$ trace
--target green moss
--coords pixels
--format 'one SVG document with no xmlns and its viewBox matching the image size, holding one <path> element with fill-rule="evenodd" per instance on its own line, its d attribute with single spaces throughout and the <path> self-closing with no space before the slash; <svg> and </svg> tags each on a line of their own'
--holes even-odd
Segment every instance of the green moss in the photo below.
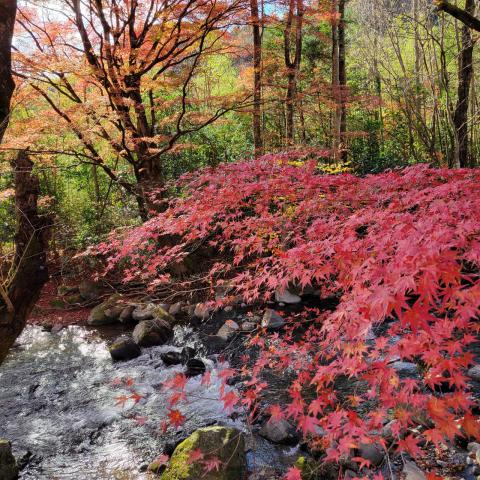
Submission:
<svg viewBox="0 0 480 480">
<path fill-rule="evenodd" d="M 172 456 L 168 467 L 161 477 L 161 480 L 197 480 L 201 478 L 208 480 L 237 480 L 242 478 L 245 470 L 245 447 L 243 435 L 237 429 L 216 426 L 197 430 L 189 437 L 177 446 Z M 206 460 L 217 457 L 222 463 L 218 471 L 205 472 L 204 466 L 200 461 L 189 463 L 191 453 L 196 449 L 200 449 Z"/>
</svg>

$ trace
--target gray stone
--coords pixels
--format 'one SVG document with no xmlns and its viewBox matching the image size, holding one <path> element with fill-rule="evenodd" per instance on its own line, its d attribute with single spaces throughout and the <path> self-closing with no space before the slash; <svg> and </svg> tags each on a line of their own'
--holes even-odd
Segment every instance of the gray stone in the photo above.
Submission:
<svg viewBox="0 0 480 480">
<path fill-rule="evenodd" d="M 50 330 L 52 334 L 57 334 L 61 332 L 64 328 L 64 325 L 60 323 L 55 323 Z"/>
<path fill-rule="evenodd" d="M 136 321 L 142 321 L 152 319 L 154 318 L 153 307 L 154 309 L 154 304 L 149 304 L 145 305 L 139 305 L 135 307 L 132 313 L 132 318 Z"/>
<path fill-rule="evenodd" d="M 232 320 L 227 320 L 222 327 L 218 330 L 217 335 L 218 336 L 227 340 L 231 339 L 239 330 L 240 328 L 238 324 Z"/>
<path fill-rule="evenodd" d="M 121 313 L 120 312 L 119 320 L 121 323 L 128 324 L 135 322 L 132 315 L 134 310 L 135 310 L 135 306 L 133 305 L 129 305 L 125 307 L 124 307 Z"/>
<path fill-rule="evenodd" d="M 479 450 L 480 450 L 480 444 L 476 442 L 469 442 L 467 446 L 467 450 L 470 452 L 475 452 Z"/>
<path fill-rule="evenodd" d="M 118 337 L 110 346 L 109 351 L 113 360 L 121 361 L 130 360 L 137 357 L 141 355 L 141 351 L 139 346 L 135 343 L 133 339 L 127 336 Z"/>
<path fill-rule="evenodd" d="M 278 288 L 275 292 L 275 298 L 276 302 L 288 304 L 296 304 L 301 302 L 301 298 L 300 296 L 290 292 L 288 289 L 283 290 L 279 289 Z"/>
<path fill-rule="evenodd" d="M 182 353 L 180 352 L 174 351 L 171 351 L 167 352 L 161 353 L 160 357 L 165 365 L 168 366 L 182 364 L 184 359 Z"/>
<path fill-rule="evenodd" d="M 211 312 L 211 309 L 207 306 L 204 304 L 200 303 L 195 306 L 193 313 L 193 316 L 200 319 L 205 319 L 209 317 Z"/>
<path fill-rule="evenodd" d="M 133 332 L 133 338 L 138 345 L 144 347 L 150 347 L 164 344 L 172 337 L 172 330 L 170 324 L 164 320 L 160 319 L 143 320 L 136 326 Z"/>
<path fill-rule="evenodd" d="M 239 480 L 243 478 L 246 472 L 245 442 L 243 434 L 238 429 L 219 426 L 200 428 L 175 448 L 166 471 L 160 476 L 161 480 Z M 218 470 L 214 469 L 206 474 L 203 462 L 189 462 L 191 453 L 199 449 L 206 460 L 216 457 L 221 462 L 221 466 Z"/>
<path fill-rule="evenodd" d="M 426 480 L 426 476 L 422 470 L 413 462 L 411 461 L 407 461 L 404 466 L 402 472 L 405 477 L 405 480 Z"/>
<path fill-rule="evenodd" d="M 298 443 L 299 439 L 299 435 L 294 426 L 284 419 L 276 420 L 270 419 L 269 421 L 265 422 L 259 432 L 260 435 L 270 441 L 277 444 L 290 445 L 294 445 Z"/>
<path fill-rule="evenodd" d="M 255 330 L 257 326 L 254 322 L 246 321 L 247 322 L 243 322 L 241 327 L 242 331 L 247 332 L 249 332 Z"/>
<path fill-rule="evenodd" d="M 375 466 L 379 466 L 383 462 L 385 454 L 381 446 L 377 444 L 373 444 L 361 443 L 358 448 L 359 452 L 359 456 L 366 460 L 370 461 L 371 465 Z"/>
<path fill-rule="evenodd" d="M 137 321 L 141 321 L 153 319 L 160 319 L 164 320 L 168 322 L 173 322 L 174 320 L 173 316 L 169 312 L 163 308 L 161 304 L 157 305 L 152 303 L 145 305 L 140 305 L 135 308 L 132 313 L 132 318 Z"/>
<path fill-rule="evenodd" d="M 473 380 L 480 382 L 480 365 L 476 365 L 472 367 L 467 371 L 467 375 Z"/>
<path fill-rule="evenodd" d="M 12 453 L 11 445 L 9 441 L 4 439 L 0 439 L 0 480 L 13 480 L 17 478 L 19 471 L 16 461 Z"/>
<path fill-rule="evenodd" d="M 261 326 L 269 330 L 280 330 L 285 324 L 285 320 L 278 313 L 271 309 L 266 309 L 264 315 L 262 319 Z"/>
<path fill-rule="evenodd" d="M 206 367 L 202 360 L 194 358 L 187 360 L 186 365 L 185 376 L 191 378 L 189 377 L 194 377 L 199 375 L 203 375 L 206 371 Z"/>
</svg>

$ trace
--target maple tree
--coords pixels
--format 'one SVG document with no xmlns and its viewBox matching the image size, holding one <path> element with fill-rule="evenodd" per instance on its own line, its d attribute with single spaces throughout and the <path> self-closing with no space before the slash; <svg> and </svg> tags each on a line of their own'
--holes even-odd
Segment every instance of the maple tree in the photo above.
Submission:
<svg viewBox="0 0 480 480">
<path fill-rule="evenodd" d="M 141 215 L 144 220 L 148 218 L 148 210 L 154 207 L 149 194 L 155 188 L 158 195 L 165 180 L 164 157 L 189 146 L 180 142 L 183 138 L 204 128 L 247 101 L 251 94 L 241 90 L 230 95 L 211 95 L 203 101 L 195 97 L 195 76 L 210 57 L 229 54 L 228 31 L 245 9 L 242 0 L 203 1 L 177 0 L 170 2 L 122 2 L 94 0 L 85 4 L 77 0 L 66 2 L 66 8 L 59 13 L 55 5 L 21 6 L 18 13 L 19 43 L 15 53 L 16 76 L 26 82 L 50 108 L 50 116 L 57 123 L 59 119 L 70 131 L 75 141 L 70 149 L 63 147 L 63 152 L 102 169 L 106 175 L 137 198 Z M 133 171 L 136 183 L 127 180 L 118 166 L 119 161 L 125 162 Z M 11 147 L 15 146 L 18 139 L 13 138 Z"/>
<path fill-rule="evenodd" d="M 276 405 L 269 408 L 273 417 L 294 420 L 307 439 L 329 445 L 326 459 L 337 460 L 361 443 L 384 442 L 376 433 L 387 420 L 391 420 L 397 449 L 415 456 L 421 451 L 421 439 L 436 445 L 459 436 L 479 438 L 479 428 L 465 373 L 474 360 L 469 348 L 479 331 L 480 201 L 478 197 L 479 171 L 436 169 L 423 165 L 361 178 L 346 174 L 332 176 L 319 174 L 316 161 L 293 152 L 199 171 L 182 177 L 177 185 L 185 194 L 171 201 L 169 209 L 132 231 L 113 234 L 108 242 L 98 246 L 97 254 L 107 259 L 106 272 L 123 268 L 128 279 L 168 282 L 168 268 L 204 241 L 220 252 L 208 275 L 212 286 L 226 278 L 247 303 L 269 299 L 275 290 L 293 285 L 317 287 L 322 298 L 335 297 L 338 304 L 333 310 L 311 309 L 291 318 L 283 335 L 258 332 L 250 340 L 261 352 L 245 371 L 251 378 L 240 402 L 254 412 L 268 386 L 263 376 L 265 369 L 281 372 L 287 367 L 297 373 L 289 388 L 290 403 L 284 408 Z M 358 383 L 355 394 L 343 400 L 334 387 L 342 377 Z M 400 360 L 416 363 L 419 375 L 403 377 L 395 367 Z M 428 414 L 428 426 L 421 432 L 410 431 L 423 411 Z M 181 240 L 175 247 L 160 246 L 162 236 L 178 235 Z M 184 383 L 179 377 L 171 383 L 183 389 Z M 236 404 L 234 397 L 226 399 L 227 407 Z M 232 376 L 231 368 L 218 376 Z"/>
</svg>

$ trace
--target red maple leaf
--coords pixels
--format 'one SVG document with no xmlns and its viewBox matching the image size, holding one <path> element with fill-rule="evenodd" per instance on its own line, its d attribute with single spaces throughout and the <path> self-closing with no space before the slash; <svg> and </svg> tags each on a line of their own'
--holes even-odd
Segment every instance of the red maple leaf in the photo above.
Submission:
<svg viewBox="0 0 480 480">
<path fill-rule="evenodd" d="M 203 459 L 204 457 L 202 451 L 198 448 L 190 452 L 189 456 L 187 460 L 187 463 L 190 464 L 194 463 Z"/>
<path fill-rule="evenodd" d="M 179 410 L 173 409 L 169 411 L 168 416 L 170 424 L 177 428 L 181 426 L 184 422 L 185 421 L 185 417 Z"/>
<path fill-rule="evenodd" d="M 219 471 L 220 467 L 221 466 L 223 462 L 217 457 L 211 457 L 202 461 L 204 472 L 204 476 L 208 473 L 215 470 L 215 471 Z"/>
</svg>

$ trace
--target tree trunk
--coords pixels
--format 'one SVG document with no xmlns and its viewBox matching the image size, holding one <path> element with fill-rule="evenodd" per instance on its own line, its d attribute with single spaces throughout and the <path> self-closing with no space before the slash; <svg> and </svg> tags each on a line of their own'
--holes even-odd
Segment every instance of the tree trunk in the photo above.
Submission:
<svg viewBox="0 0 480 480">
<path fill-rule="evenodd" d="M 334 160 L 344 162 L 347 158 L 347 152 L 345 144 L 346 122 L 346 69 L 345 34 L 345 0 L 334 0 L 333 5 L 333 11 L 338 14 L 338 22 L 332 23 L 332 86 L 333 96 L 336 103 L 333 130 L 333 152 Z"/>
<path fill-rule="evenodd" d="M 468 113 L 470 89 L 473 72 L 473 42 L 469 26 L 463 25 L 462 30 L 462 43 L 458 68 L 458 88 L 456 108 L 453 116 L 453 120 L 455 132 L 455 144 L 451 166 L 465 168 L 471 166 L 469 151 L 468 118 Z M 470 14 L 474 14 L 475 4 L 474 0 L 466 0 L 465 7 L 465 11 Z"/>
<path fill-rule="evenodd" d="M 46 262 L 46 248 L 48 240 L 47 236 L 49 224 L 48 219 L 39 216 L 37 208 L 37 201 L 39 193 L 39 183 L 37 178 L 31 174 L 33 164 L 25 151 L 21 151 L 12 163 L 15 179 L 15 204 L 17 215 L 16 222 L 15 247 L 15 254 L 11 270 L 11 281 L 0 285 L 0 364 L 2 363 L 9 349 L 23 330 L 29 315 L 39 296 L 42 288 L 48 279 L 48 274 Z"/>
<path fill-rule="evenodd" d="M 341 148 L 340 153 L 340 159 L 342 162 L 346 162 L 348 153 L 346 146 L 346 140 L 345 136 L 347 128 L 346 89 L 347 84 L 346 69 L 346 54 L 345 31 L 345 6 L 346 0 L 339 0 L 339 15 L 338 38 L 338 48 L 339 60 L 338 64 L 339 70 L 338 74 L 339 78 L 340 96 L 340 144 Z"/>
<path fill-rule="evenodd" d="M 0 0 L 0 142 L 1 142 L 8 124 L 10 109 L 10 102 L 14 89 L 15 85 L 12 78 L 11 71 L 11 44 L 16 13 L 16 0 Z"/>
<path fill-rule="evenodd" d="M 303 9 L 303 0 L 290 0 L 286 26 L 284 33 L 284 49 L 285 65 L 287 69 L 287 91 L 285 99 L 286 107 L 286 139 L 287 145 L 294 145 L 294 109 L 296 97 L 298 75 L 300 68 L 302 48 Z M 291 52 L 291 41 L 292 25 L 295 20 L 295 46 L 293 60 Z M 295 11 L 295 2 L 296 4 L 296 14 Z"/>
<path fill-rule="evenodd" d="M 151 217 L 154 212 L 160 212 L 163 208 L 159 202 L 162 197 L 162 189 L 164 186 L 164 182 L 163 173 L 161 167 L 161 162 L 152 159 L 148 159 L 142 162 L 139 162 L 140 167 L 135 169 L 135 174 L 137 182 L 137 200 L 140 216 L 143 221 L 147 221 Z"/>
<path fill-rule="evenodd" d="M 262 120 L 261 104 L 262 102 L 262 89 L 261 85 L 262 79 L 261 65 L 262 59 L 262 46 L 261 29 L 259 13 L 258 0 L 250 0 L 252 26 L 253 32 L 253 45 L 254 83 L 253 128 L 253 133 L 255 153 L 255 158 L 263 154 Z"/>
</svg>

